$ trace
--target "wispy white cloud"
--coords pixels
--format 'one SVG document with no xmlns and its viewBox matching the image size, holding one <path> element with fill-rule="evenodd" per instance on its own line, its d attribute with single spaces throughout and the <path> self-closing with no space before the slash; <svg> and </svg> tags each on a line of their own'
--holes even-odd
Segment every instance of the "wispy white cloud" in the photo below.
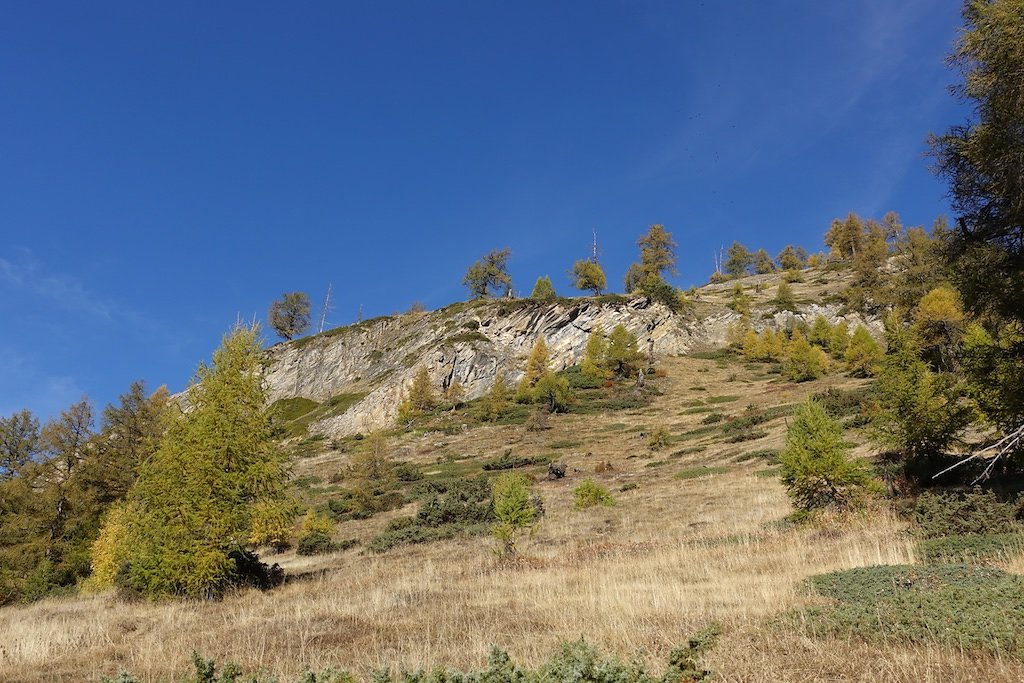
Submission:
<svg viewBox="0 0 1024 683">
<path fill-rule="evenodd" d="M 0 282 L 5 282 L 12 288 L 30 292 L 35 295 L 49 300 L 65 309 L 89 315 L 109 321 L 119 312 L 117 306 L 89 290 L 74 276 L 50 272 L 26 250 L 17 258 L 0 257 Z"/>
<path fill-rule="evenodd" d="M 76 378 L 69 375 L 49 374 L 41 370 L 33 360 L 9 348 L 0 348 L 0 416 L 6 416 L 27 408 L 31 410 L 42 420 L 46 420 L 57 415 L 71 404 L 80 399 L 85 393 Z"/>
<path fill-rule="evenodd" d="M 708 56 L 705 61 L 726 64 L 716 69 L 689 68 L 692 108 L 685 121 L 667 135 L 653 152 L 632 170 L 632 181 L 643 183 L 659 177 L 676 178 L 691 175 L 738 175 L 769 162 L 805 151 L 849 123 L 851 116 L 871 98 L 881 84 L 905 72 L 915 26 L 931 8 L 927 0 L 909 0 L 895 4 L 889 0 L 866 0 L 858 5 L 854 21 L 845 26 L 857 50 L 836 58 L 837 74 L 810 86 L 805 79 L 804 64 L 793 63 L 791 72 L 778 74 L 773 78 L 753 78 L 756 68 L 744 63 L 729 64 L 730 53 Z M 732 84 L 722 75 L 732 68 L 747 75 L 743 83 Z M 847 10 L 841 20 L 848 21 Z"/>
</svg>

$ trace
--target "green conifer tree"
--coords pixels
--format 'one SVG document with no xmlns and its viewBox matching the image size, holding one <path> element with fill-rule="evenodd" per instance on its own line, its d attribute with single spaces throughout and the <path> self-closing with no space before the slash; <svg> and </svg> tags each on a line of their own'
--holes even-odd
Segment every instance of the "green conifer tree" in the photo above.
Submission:
<svg viewBox="0 0 1024 683">
<path fill-rule="evenodd" d="M 572 277 L 574 286 L 580 290 L 591 290 L 595 296 L 599 296 L 603 290 L 607 287 L 607 282 L 605 274 L 598 263 L 589 259 L 576 261 L 572 271 Z"/>
<path fill-rule="evenodd" d="M 608 338 L 608 345 L 605 356 L 606 360 L 606 366 L 611 372 L 619 377 L 630 377 L 638 371 L 643 360 L 643 356 L 639 350 L 637 338 L 620 324 L 613 329 Z"/>
<path fill-rule="evenodd" d="M 801 247 L 795 247 L 792 245 L 787 245 L 776 257 L 780 269 L 788 271 L 791 270 L 799 270 L 805 267 L 808 257 L 806 250 Z"/>
<path fill-rule="evenodd" d="M 609 375 L 606 363 L 606 356 L 608 343 L 602 326 L 598 324 L 593 327 L 589 335 L 581 364 L 581 373 L 589 377 L 600 378 Z"/>
<path fill-rule="evenodd" d="M 140 465 L 139 475 L 130 495 L 130 511 L 125 539 L 126 571 L 121 574 L 132 587 L 150 595 L 215 596 L 247 579 L 261 585 L 270 580 L 269 572 L 258 578 L 251 574 L 252 549 L 291 524 L 296 508 L 287 495 L 286 456 L 272 444 L 262 352 L 258 328 L 239 326 L 224 338 L 221 347 L 214 352 L 212 365 L 201 365 L 188 392 L 189 409 L 171 422 L 155 454 Z"/>
<path fill-rule="evenodd" d="M 782 480 L 799 513 L 805 514 L 826 508 L 849 508 L 856 504 L 862 495 L 872 488 L 870 471 L 863 461 L 851 459 L 848 455 L 849 445 L 843 441 L 843 427 L 827 414 L 822 406 L 811 398 L 797 409 L 787 433 L 785 446 L 779 456 L 782 469 Z"/>
<path fill-rule="evenodd" d="M 495 421 L 501 418 L 508 409 L 510 390 L 504 374 L 499 371 L 496 373 L 494 381 L 484 403 L 485 409 L 484 415 L 486 420 Z"/>
<path fill-rule="evenodd" d="M 757 250 L 754 255 L 754 261 L 753 266 L 755 274 L 768 274 L 776 272 L 777 268 L 771 257 L 766 250 L 762 248 Z"/>
<path fill-rule="evenodd" d="M 532 390 L 533 401 L 542 404 L 551 412 L 565 412 L 574 398 L 567 379 L 552 372 L 548 372 L 537 381 Z"/>
<path fill-rule="evenodd" d="M 881 444 L 900 453 L 911 460 L 944 453 L 947 448 L 957 443 L 962 433 L 974 418 L 974 410 L 964 399 L 963 388 L 953 375 L 934 373 L 920 356 L 920 346 L 912 330 L 904 329 L 899 322 L 891 322 L 887 331 L 888 348 L 875 386 L 881 410 L 872 418 L 873 438 Z"/>
<path fill-rule="evenodd" d="M 545 275 L 538 278 L 530 297 L 531 299 L 544 302 L 549 302 L 556 299 L 557 295 L 552 283 L 550 277 Z"/>
<path fill-rule="evenodd" d="M 845 320 L 840 320 L 833 328 L 829 344 L 829 351 L 833 358 L 840 360 L 844 360 L 847 349 L 849 345 L 849 326 Z"/>
<path fill-rule="evenodd" d="M 829 352 L 833 331 L 833 327 L 824 316 L 818 315 L 815 318 L 808 336 L 810 343 L 823 349 Z"/>
<path fill-rule="evenodd" d="M 796 311 L 796 300 L 790 284 L 784 279 L 779 282 L 777 289 L 776 295 L 772 302 L 777 310 Z"/>
<path fill-rule="evenodd" d="M 750 297 L 745 293 L 742 285 L 736 281 L 732 290 L 731 300 L 727 305 L 729 308 L 743 316 L 750 316 Z"/>
<path fill-rule="evenodd" d="M 828 356 L 819 348 L 812 346 L 802 334 L 797 331 L 790 342 L 786 347 L 786 352 L 783 364 L 783 374 L 792 381 L 800 382 L 816 379 L 824 374 L 828 366 Z"/>
<path fill-rule="evenodd" d="M 724 267 L 726 273 L 732 278 L 741 278 L 747 275 L 749 270 L 754 262 L 754 257 L 746 247 L 735 240 L 727 251 L 727 257 Z"/>
<path fill-rule="evenodd" d="M 867 329 L 859 325 L 854 332 L 844 355 L 847 370 L 855 376 L 868 377 L 876 375 L 884 355 L 883 351 Z"/>
<path fill-rule="evenodd" d="M 541 336 L 536 341 L 527 362 L 526 371 L 517 388 L 515 397 L 517 402 L 524 403 L 529 403 L 534 401 L 533 389 L 537 382 L 550 371 L 550 358 L 548 349 L 545 339 Z"/>
</svg>

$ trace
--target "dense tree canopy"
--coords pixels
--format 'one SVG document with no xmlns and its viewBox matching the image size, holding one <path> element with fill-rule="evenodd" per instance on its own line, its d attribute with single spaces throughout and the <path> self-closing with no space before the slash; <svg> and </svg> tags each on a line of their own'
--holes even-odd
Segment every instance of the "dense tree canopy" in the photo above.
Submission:
<svg viewBox="0 0 1024 683">
<path fill-rule="evenodd" d="M 512 281 L 507 269 L 507 262 L 511 254 L 510 248 L 492 250 L 470 266 L 463 280 L 463 284 L 468 288 L 474 298 L 482 298 L 495 294 L 507 294 L 511 289 Z"/>
<path fill-rule="evenodd" d="M 290 340 L 306 331 L 309 327 L 311 306 L 308 295 L 303 292 L 290 292 L 283 294 L 281 299 L 275 300 L 268 311 L 268 323 L 282 339 Z"/>
<path fill-rule="evenodd" d="M 961 71 L 964 80 L 955 90 L 962 100 L 974 107 L 972 120 L 930 140 L 938 173 L 949 182 L 951 200 L 959 220 L 951 236 L 949 252 L 960 287 L 972 311 L 992 316 L 990 326 L 1002 320 L 1024 321 L 1024 230 L 1024 53 L 1024 0 L 969 0 L 964 3 L 963 14 L 966 26 L 949 61 Z"/>
<path fill-rule="evenodd" d="M 531 299 L 548 302 L 556 299 L 557 295 L 549 276 L 540 276 L 537 280 L 530 296 Z"/>
<path fill-rule="evenodd" d="M 724 265 L 725 272 L 732 278 L 740 278 L 746 276 L 754 263 L 754 256 L 745 246 L 735 240 L 727 251 L 727 259 Z"/>
<path fill-rule="evenodd" d="M 572 275 L 574 285 L 577 289 L 584 290 L 589 290 L 593 292 L 595 296 L 599 296 L 603 290 L 607 287 L 607 282 L 605 274 L 598 263 L 592 260 L 579 260 L 574 264 Z"/>
<path fill-rule="evenodd" d="M 639 239 L 637 243 L 640 248 L 641 254 L 640 264 L 646 277 L 652 275 L 662 279 L 667 275 L 677 275 L 675 250 L 678 245 L 674 240 L 671 233 L 666 230 L 662 224 L 651 225 L 647 233 Z"/>
<path fill-rule="evenodd" d="M 123 577 L 134 589 L 156 595 L 214 596 L 243 581 L 251 580 L 252 550 L 256 545 L 280 541 L 295 513 L 286 493 L 287 473 L 284 455 L 272 443 L 261 344 L 257 327 L 235 327 L 214 354 L 212 365 L 201 365 L 187 395 L 190 409 L 171 421 L 156 453 L 140 465 L 138 478 L 129 497 L 128 529 L 121 540 L 127 560 Z"/>
</svg>

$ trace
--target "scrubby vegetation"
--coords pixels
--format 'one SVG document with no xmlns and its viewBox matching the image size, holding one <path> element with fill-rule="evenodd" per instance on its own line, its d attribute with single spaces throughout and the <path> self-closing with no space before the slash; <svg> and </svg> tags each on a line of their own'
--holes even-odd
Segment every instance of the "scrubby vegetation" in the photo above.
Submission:
<svg viewBox="0 0 1024 683">
<path fill-rule="evenodd" d="M 833 600 L 834 604 L 806 608 L 792 618 L 793 624 L 810 634 L 843 638 L 856 637 L 876 642 L 932 643 L 968 651 L 1024 658 L 1024 616 L 1018 607 L 1024 600 L 1024 579 L 998 570 L 966 565 L 934 565 L 930 566 L 883 566 L 859 568 L 812 577 L 810 584 L 816 592 Z"/>
<path fill-rule="evenodd" d="M 556 654 L 537 669 L 522 668 L 514 663 L 507 652 L 495 647 L 491 650 L 486 668 L 475 671 L 461 671 L 444 668 L 428 671 L 404 671 L 397 675 L 388 669 L 377 669 L 367 678 L 359 678 L 346 671 L 329 668 L 315 672 L 306 670 L 295 683 L 355 683 L 361 679 L 375 683 L 471 683 L 478 682 L 505 683 L 509 682 L 526 683 L 554 681 L 581 683 L 609 683 L 619 681 L 633 683 L 697 683 L 709 679 L 712 673 L 699 665 L 699 657 L 714 645 L 719 633 L 718 627 L 710 627 L 690 638 L 685 646 L 672 650 L 664 672 L 659 675 L 650 673 L 637 660 L 624 661 L 615 657 L 602 657 L 598 650 L 584 640 L 564 643 Z M 279 683 L 279 678 L 255 674 L 246 674 L 238 664 L 226 662 L 218 673 L 216 663 L 193 652 L 192 659 L 194 673 L 189 679 L 190 683 L 227 683 L 243 680 L 253 683 Z M 141 683 L 138 679 L 127 673 L 123 673 L 114 678 L 101 677 L 101 683 Z"/>
</svg>

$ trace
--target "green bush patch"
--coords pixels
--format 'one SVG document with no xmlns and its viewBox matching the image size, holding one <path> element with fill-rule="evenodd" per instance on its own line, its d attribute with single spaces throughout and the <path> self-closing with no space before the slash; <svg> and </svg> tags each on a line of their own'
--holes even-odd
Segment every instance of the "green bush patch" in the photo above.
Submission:
<svg viewBox="0 0 1024 683">
<path fill-rule="evenodd" d="M 1001 502 L 994 493 L 977 488 L 968 492 L 933 493 L 929 492 L 922 493 L 917 500 L 914 512 L 914 518 L 919 530 L 925 538 L 934 538 L 950 535 L 979 534 L 1006 534 L 1014 531 L 1016 507 L 1010 503 Z"/>
<path fill-rule="evenodd" d="M 482 465 L 482 469 L 486 471 L 496 471 L 513 469 L 535 465 L 545 465 L 553 459 L 549 456 L 514 456 L 509 453 L 493 460 L 486 462 Z"/>
<path fill-rule="evenodd" d="M 513 662 L 508 654 L 496 646 L 491 649 L 486 668 L 476 671 L 460 672 L 452 669 L 438 668 L 428 672 L 423 670 L 394 672 L 386 668 L 374 671 L 371 676 L 359 678 L 344 670 L 329 668 L 315 672 L 308 669 L 297 678 L 287 680 L 297 683 L 356 683 L 362 681 L 377 683 L 471 683 L 532 683 L 569 681 L 577 683 L 697 683 L 707 680 L 713 674 L 699 665 L 697 660 L 714 646 L 722 628 L 712 625 L 689 638 L 686 646 L 671 650 L 664 673 L 647 672 L 639 655 L 627 662 L 615 657 L 604 658 L 594 647 L 583 640 L 562 643 L 558 652 L 535 670 L 522 668 Z M 218 671 L 215 662 L 192 652 L 194 673 L 186 679 L 198 683 L 224 683 L 243 680 L 250 683 L 276 683 L 279 679 L 266 674 L 247 673 L 237 664 L 228 660 Z M 141 683 L 138 679 L 125 671 L 115 678 L 101 677 L 99 683 Z"/>
<path fill-rule="evenodd" d="M 1024 578 L 995 569 L 964 565 L 933 565 L 929 566 L 879 566 L 859 568 L 810 577 L 809 584 L 819 594 L 836 602 L 826 606 L 813 606 L 789 613 L 788 620 L 809 635 L 845 638 L 855 637 L 874 642 L 932 643 L 970 651 L 1024 658 Z"/>
<path fill-rule="evenodd" d="M 1024 553 L 1024 533 L 1003 533 L 1001 534 L 966 534 L 926 540 L 920 544 L 921 553 L 928 562 L 960 562 L 976 564 L 1010 559 Z"/>
<path fill-rule="evenodd" d="M 384 552 L 400 545 L 423 543 L 453 538 L 462 535 L 481 535 L 487 533 L 494 517 L 490 483 L 484 476 L 473 479 L 453 479 L 438 481 L 425 481 L 415 486 L 414 493 L 422 502 L 415 517 L 394 519 L 383 533 L 371 539 L 368 545 L 369 551 L 377 553 Z"/>
<path fill-rule="evenodd" d="M 778 457 L 780 451 L 777 449 L 758 449 L 760 450 L 751 451 L 741 454 L 734 459 L 736 463 L 746 462 L 757 459 L 762 459 L 771 464 L 776 464 L 779 462 Z"/>
</svg>

